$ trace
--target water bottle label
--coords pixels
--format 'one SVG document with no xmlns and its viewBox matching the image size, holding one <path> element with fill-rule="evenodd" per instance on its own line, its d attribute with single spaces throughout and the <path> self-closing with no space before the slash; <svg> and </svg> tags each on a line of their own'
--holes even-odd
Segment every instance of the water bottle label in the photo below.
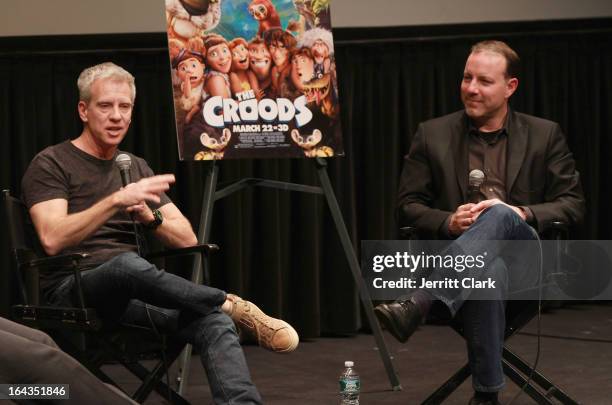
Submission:
<svg viewBox="0 0 612 405">
<path fill-rule="evenodd" d="M 360 381 L 356 379 L 340 379 L 339 384 L 340 382 L 340 391 L 346 393 L 358 393 L 360 389 Z"/>
</svg>

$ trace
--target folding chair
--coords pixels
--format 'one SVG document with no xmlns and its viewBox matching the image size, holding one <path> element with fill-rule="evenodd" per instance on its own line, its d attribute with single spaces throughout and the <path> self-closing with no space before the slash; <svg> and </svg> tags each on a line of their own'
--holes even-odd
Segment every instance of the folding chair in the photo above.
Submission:
<svg viewBox="0 0 612 405">
<path fill-rule="evenodd" d="M 52 256 L 46 256 L 40 244 L 26 208 L 19 199 L 11 196 L 8 190 L 2 191 L 5 208 L 6 223 L 15 264 L 15 280 L 18 287 L 19 303 L 11 308 L 13 319 L 28 326 L 49 331 L 61 347 L 89 369 L 95 375 L 103 381 L 118 386 L 108 375 L 101 370 L 101 366 L 110 362 L 118 362 L 143 382 L 131 397 L 138 402 L 143 402 L 154 389 L 173 404 L 185 404 L 189 403 L 162 380 L 168 369 L 182 351 L 183 345 L 172 343 L 165 347 L 166 337 L 151 328 L 122 325 L 105 325 L 96 313 L 95 309 L 87 306 L 82 294 L 79 262 L 88 255 L 80 253 Z M 78 301 L 78 307 L 54 307 L 41 303 L 39 288 L 39 270 L 56 266 L 70 266 L 74 272 Z M 207 244 L 181 249 L 169 250 L 149 255 L 146 258 L 153 258 L 186 255 L 195 255 L 197 260 L 201 260 L 203 255 L 218 250 L 217 245 Z M 165 354 L 151 370 L 141 364 L 142 359 L 151 357 L 151 349 L 146 353 L 129 351 L 131 341 L 137 341 L 139 346 L 148 340 L 154 353 L 165 350 Z"/>
<path fill-rule="evenodd" d="M 504 374 L 519 387 L 525 387 L 524 391 L 535 401 L 539 404 L 554 405 L 553 398 L 566 405 L 577 405 L 578 403 L 548 379 L 540 372 L 536 370 L 532 372 L 532 368 L 527 361 L 523 359 L 513 352 L 504 344 L 502 356 L 502 363 Z M 503 341 L 507 342 L 509 338 L 519 331 L 537 315 L 539 309 L 537 301 L 510 301 L 506 307 L 506 324 Z M 451 395 L 472 373 L 468 362 L 423 401 L 422 405 L 436 405 L 441 403 Z M 554 222 L 543 232 L 542 237 L 554 240 L 558 243 L 567 236 L 567 226 L 561 222 Z M 408 226 L 400 228 L 400 238 L 413 240 L 418 238 L 418 228 Z M 465 338 L 462 322 L 458 318 L 450 320 L 449 324 L 461 337 Z"/>
</svg>

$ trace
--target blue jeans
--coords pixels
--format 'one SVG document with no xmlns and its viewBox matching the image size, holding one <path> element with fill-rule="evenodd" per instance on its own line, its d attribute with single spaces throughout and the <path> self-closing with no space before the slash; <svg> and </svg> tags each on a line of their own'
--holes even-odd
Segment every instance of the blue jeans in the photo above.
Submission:
<svg viewBox="0 0 612 405">
<path fill-rule="evenodd" d="M 179 341 L 192 344 L 199 352 L 208 377 L 213 398 L 216 404 L 261 404 L 261 398 L 251 379 L 243 352 L 232 320 L 219 310 L 226 298 L 225 292 L 208 286 L 199 285 L 159 269 L 133 252 L 126 252 L 93 269 L 82 272 L 82 288 L 86 304 L 96 309 L 102 318 L 112 322 L 149 326 L 153 323 L 157 329 L 166 332 Z M 74 275 L 63 280 L 50 295 L 52 305 L 73 305 L 76 301 Z"/>
<path fill-rule="evenodd" d="M 538 280 L 538 272 L 529 264 L 530 252 L 524 252 L 520 255 L 507 251 L 507 240 L 535 240 L 535 231 L 512 210 L 499 203 L 482 212 L 474 224 L 448 247 L 446 254 L 463 254 L 477 256 L 486 250 L 489 259 L 480 278 L 492 277 L 501 288 L 484 292 L 478 291 L 438 288 L 426 289 L 431 295 L 445 303 L 453 316 L 459 312 L 462 316 L 474 389 L 483 392 L 498 392 L 504 385 L 504 378 L 502 366 L 502 355 L 505 325 L 505 296 L 511 285 L 536 285 Z M 434 271 L 427 280 L 442 280 L 448 276 L 458 277 L 453 269 Z M 488 294 L 479 299 L 478 294 Z"/>
</svg>

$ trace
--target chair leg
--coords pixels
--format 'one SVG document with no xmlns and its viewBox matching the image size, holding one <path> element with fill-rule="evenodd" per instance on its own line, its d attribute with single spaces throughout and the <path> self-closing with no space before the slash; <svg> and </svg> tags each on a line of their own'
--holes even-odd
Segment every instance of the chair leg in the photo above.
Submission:
<svg viewBox="0 0 612 405">
<path fill-rule="evenodd" d="M 161 359 L 152 370 L 148 374 L 139 388 L 134 395 L 134 399 L 140 402 L 145 400 L 153 389 L 174 404 L 185 402 L 180 393 L 176 393 L 174 389 L 169 389 L 168 385 L 163 381 L 163 377 L 168 371 L 169 366 L 175 361 L 179 354 L 178 352 L 173 352 L 168 354 L 167 359 L 167 364 Z M 141 364 L 136 363 L 141 367 Z"/>
<path fill-rule="evenodd" d="M 192 350 L 192 344 L 187 344 L 183 350 L 180 356 L 179 365 L 179 375 L 177 376 L 178 388 L 178 393 L 183 396 L 186 390 L 189 378 L 190 373 Z"/>
<path fill-rule="evenodd" d="M 149 395 L 153 389 L 165 398 L 175 405 L 188 404 L 188 402 L 171 388 L 162 381 L 161 378 L 166 371 L 163 362 L 159 362 L 152 372 L 148 370 L 138 362 L 122 362 L 122 365 L 137 377 L 143 380 L 143 383 L 132 397 L 132 398 L 138 402 L 143 402 Z"/>
<path fill-rule="evenodd" d="M 567 394 L 549 380 L 546 377 L 536 370 L 532 376 L 532 381 L 545 391 L 547 397 L 554 397 L 564 404 L 571 405 L 578 405 L 578 403 Z M 506 347 L 503 348 L 503 359 L 507 361 L 510 365 L 522 373 L 527 376 L 531 373 L 531 368 L 526 361 L 521 358 Z"/>
<path fill-rule="evenodd" d="M 154 388 L 156 383 L 158 380 L 162 382 L 161 379 L 163 376 L 166 369 L 165 365 L 163 361 L 159 361 L 156 365 L 145 377 L 140 386 L 134 394 L 132 398 L 138 402 L 143 402 L 149 395 Z M 168 397 L 166 392 L 166 397 Z"/>
<path fill-rule="evenodd" d="M 124 367 L 134 375 L 143 381 L 143 382 L 132 397 L 136 401 L 140 403 L 145 401 L 153 389 L 168 400 L 173 404 L 177 405 L 190 404 L 186 400 L 161 380 L 163 376 L 167 371 L 165 361 L 159 361 L 153 370 L 149 370 L 137 361 L 131 358 L 126 358 L 125 354 L 111 343 L 104 339 L 98 338 L 99 344 L 112 354 Z M 177 348 L 169 351 L 167 358 L 168 365 L 172 364 L 181 352 Z"/>
<path fill-rule="evenodd" d="M 457 389 L 471 374 L 470 366 L 467 363 L 460 369 L 443 384 L 433 393 L 426 399 L 422 403 L 422 405 L 436 405 L 441 403 Z"/>
<path fill-rule="evenodd" d="M 532 381 L 527 385 L 527 378 L 524 377 L 515 369 L 504 359 L 503 362 L 503 369 L 505 374 L 517 385 L 522 388 L 523 387 L 526 394 L 527 394 L 536 402 L 541 405 L 556 405 L 552 401 L 534 387 Z"/>
<path fill-rule="evenodd" d="M 153 388 L 159 394 L 168 400 L 172 404 L 177 405 L 190 404 L 181 395 L 167 385 L 162 378 L 167 371 L 164 362 L 160 361 L 148 376 L 148 377 L 134 395 L 134 399 L 138 402 L 143 402 L 149 395 Z M 139 363 L 137 366 L 142 367 Z"/>
</svg>

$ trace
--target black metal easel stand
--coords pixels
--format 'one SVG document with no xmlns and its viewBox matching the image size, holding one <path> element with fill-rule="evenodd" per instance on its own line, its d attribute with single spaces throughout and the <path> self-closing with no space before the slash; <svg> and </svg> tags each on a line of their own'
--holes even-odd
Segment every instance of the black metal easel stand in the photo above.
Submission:
<svg viewBox="0 0 612 405">
<path fill-rule="evenodd" d="M 214 161 L 210 164 L 206 177 L 198 237 L 199 243 L 208 243 L 209 240 L 214 202 L 230 195 L 245 188 L 257 186 L 292 191 L 324 195 L 329 207 L 356 285 L 359 291 L 360 298 L 370 326 L 373 332 L 375 340 L 393 391 L 401 390 L 401 386 L 390 357 L 380 326 L 375 317 L 369 292 L 360 272 L 360 267 L 342 215 L 327 173 L 327 160 L 316 157 L 315 161 L 320 181 L 321 187 L 256 178 L 248 178 L 240 180 L 220 190 L 216 190 L 218 178 L 218 167 Z M 188 379 L 192 347 L 188 344 L 181 356 L 181 372 L 178 391 L 180 395 L 184 393 Z M 202 270 L 201 261 L 195 260 L 192 276 L 192 281 L 198 284 L 202 282 Z M 205 262 L 204 271 L 204 279 L 209 281 L 209 266 Z"/>
</svg>

